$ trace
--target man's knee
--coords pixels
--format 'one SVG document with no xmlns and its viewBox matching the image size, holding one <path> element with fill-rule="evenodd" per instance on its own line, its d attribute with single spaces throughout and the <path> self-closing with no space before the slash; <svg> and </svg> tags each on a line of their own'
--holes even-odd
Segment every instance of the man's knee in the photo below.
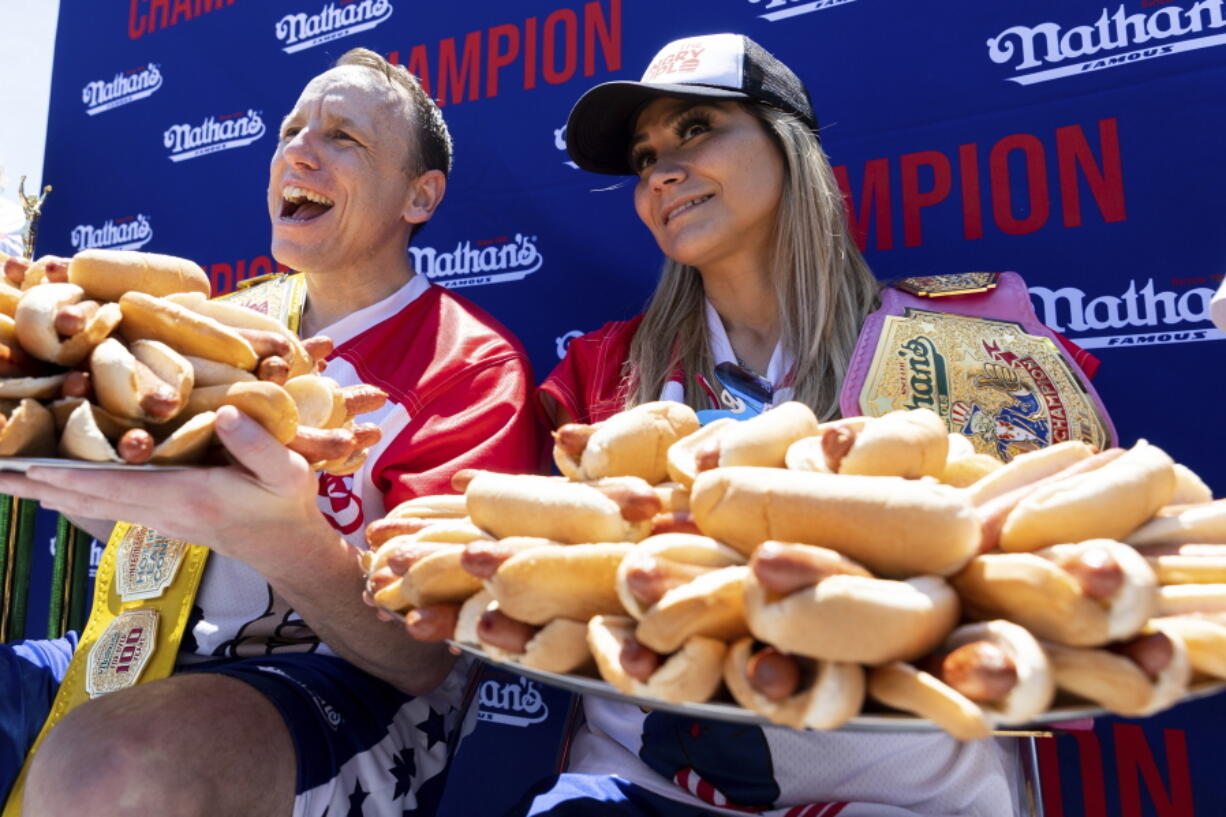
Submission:
<svg viewBox="0 0 1226 817">
<path fill-rule="evenodd" d="M 184 770 L 170 765 L 149 722 L 153 717 L 142 718 L 139 710 L 123 709 L 101 713 L 84 706 L 72 712 L 50 732 L 31 762 L 25 791 L 24 812 L 30 814 L 67 814 L 85 810 L 97 817 L 154 813 L 164 815 L 194 814 L 191 805 L 204 802 L 205 790 L 196 791 L 201 784 Z"/>
</svg>

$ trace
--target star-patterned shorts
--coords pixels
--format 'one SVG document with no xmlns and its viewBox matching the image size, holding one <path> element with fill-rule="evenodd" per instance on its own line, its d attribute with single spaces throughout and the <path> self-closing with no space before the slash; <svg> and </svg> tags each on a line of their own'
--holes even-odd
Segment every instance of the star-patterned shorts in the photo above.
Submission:
<svg viewBox="0 0 1226 817">
<path fill-rule="evenodd" d="M 412 697 L 333 656 L 310 654 L 282 654 L 207 664 L 190 670 L 218 673 L 242 680 L 259 690 L 278 708 L 288 727 L 297 753 L 297 782 L 294 817 L 395 817 L 434 814 L 445 784 L 449 736 L 457 716 L 454 677 L 430 696 Z"/>
</svg>

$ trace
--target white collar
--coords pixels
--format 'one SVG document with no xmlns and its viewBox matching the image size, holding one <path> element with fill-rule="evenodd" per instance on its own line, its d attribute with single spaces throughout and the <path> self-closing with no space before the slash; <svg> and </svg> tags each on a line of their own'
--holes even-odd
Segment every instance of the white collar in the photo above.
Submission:
<svg viewBox="0 0 1226 817">
<path fill-rule="evenodd" d="M 431 285 L 425 275 L 417 273 L 399 289 L 380 301 L 364 307 L 341 318 L 330 325 L 322 328 L 316 333 L 326 335 L 338 346 L 373 326 L 398 313 L 428 290 Z"/>
<path fill-rule="evenodd" d="M 739 363 L 729 340 L 722 320 L 710 300 L 704 297 L 710 349 L 716 364 L 724 362 Z M 764 377 L 775 387 L 774 405 L 790 398 L 791 390 L 782 385 L 794 367 L 795 359 L 784 347 L 782 341 L 778 341 L 773 351 Z M 786 396 L 780 398 L 781 392 L 787 392 Z"/>
</svg>

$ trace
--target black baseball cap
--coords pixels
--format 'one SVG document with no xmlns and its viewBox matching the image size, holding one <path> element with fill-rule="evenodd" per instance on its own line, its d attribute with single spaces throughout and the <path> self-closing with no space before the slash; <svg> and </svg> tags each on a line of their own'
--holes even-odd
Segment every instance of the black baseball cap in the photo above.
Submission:
<svg viewBox="0 0 1226 817">
<path fill-rule="evenodd" d="M 612 175 L 634 175 L 628 163 L 631 129 L 637 111 L 654 99 L 665 96 L 695 99 L 752 101 L 766 104 L 797 115 L 817 136 L 817 121 L 805 86 L 792 70 L 747 36 L 727 33 L 683 38 L 669 43 L 656 54 L 639 82 L 619 81 L 601 84 L 586 92 L 574 106 L 567 121 L 566 136 L 568 154 L 577 165 L 590 171 Z"/>
</svg>

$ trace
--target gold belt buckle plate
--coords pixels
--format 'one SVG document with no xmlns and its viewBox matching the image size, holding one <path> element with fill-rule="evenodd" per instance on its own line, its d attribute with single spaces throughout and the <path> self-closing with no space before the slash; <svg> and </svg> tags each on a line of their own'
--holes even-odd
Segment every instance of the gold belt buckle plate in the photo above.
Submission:
<svg viewBox="0 0 1226 817">
<path fill-rule="evenodd" d="M 94 644 L 89 653 L 86 680 L 86 691 L 93 698 L 135 685 L 153 653 L 157 635 L 158 613 L 153 610 L 134 610 L 123 612 L 114 619 Z"/>
</svg>

